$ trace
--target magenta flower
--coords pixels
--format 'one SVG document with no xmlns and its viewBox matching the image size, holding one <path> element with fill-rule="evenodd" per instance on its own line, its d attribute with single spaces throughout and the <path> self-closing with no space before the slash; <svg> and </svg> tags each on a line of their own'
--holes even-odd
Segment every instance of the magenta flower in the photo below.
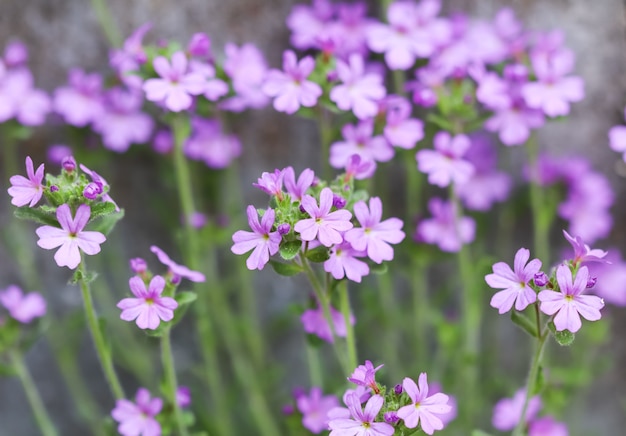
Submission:
<svg viewBox="0 0 626 436">
<path fill-rule="evenodd" d="M 294 226 L 294 230 L 299 233 L 303 241 L 312 241 L 318 238 L 320 243 L 326 247 L 343 242 L 343 237 L 341 232 L 345 232 L 354 226 L 350 221 L 352 214 L 346 210 L 338 210 L 330 213 L 330 210 L 333 204 L 333 193 L 331 189 L 327 187 L 321 190 L 319 208 L 316 199 L 309 195 L 304 195 L 301 205 L 304 210 L 312 217 L 298 221 Z"/>
<path fill-rule="evenodd" d="M 340 169 L 348 167 L 354 155 L 359 155 L 361 165 L 371 161 L 371 165 L 367 167 L 367 171 L 363 170 L 358 172 L 362 178 L 371 177 L 376 169 L 376 162 L 386 162 L 392 159 L 395 153 L 393 148 L 384 137 L 379 135 L 374 136 L 374 122 L 371 120 L 364 120 L 355 125 L 351 124 L 344 125 L 342 129 L 342 135 L 345 141 L 339 141 L 330 145 L 330 163 L 332 167 Z"/>
<path fill-rule="evenodd" d="M 602 299 L 594 295 L 582 295 L 586 288 L 589 278 L 589 272 L 586 266 L 581 266 L 573 279 L 571 269 L 566 265 L 558 265 L 556 277 L 561 292 L 546 290 L 542 291 L 538 294 L 538 298 L 541 303 L 540 310 L 547 315 L 555 315 L 553 322 L 557 331 L 568 330 L 573 333 L 577 332 L 582 326 L 580 316 L 590 321 L 598 321 L 601 317 L 600 309 L 604 308 L 604 303 Z"/>
<path fill-rule="evenodd" d="M 322 307 L 318 307 L 317 309 L 308 309 L 302 314 L 300 319 L 303 326 L 304 331 L 309 334 L 314 334 L 326 342 L 333 343 L 334 341 L 333 333 L 325 317 Z M 345 321 L 342 313 L 330 306 L 330 312 L 333 323 L 334 330 L 337 337 L 346 337 L 347 331 Z M 353 326 L 355 322 L 354 316 L 350 315 L 350 322 Z"/>
<path fill-rule="evenodd" d="M 381 222 L 382 214 L 382 203 L 379 197 L 372 197 L 369 201 L 369 209 L 365 201 L 358 201 L 354 206 L 354 214 L 362 227 L 349 230 L 345 235 L 345 240 L 349 242 L 356 251 L 366 251 L 369 258 L 379 264 L 386 260 L 392 260 L 394 255 L 392 247 L 388 244 L 396 244 L 401 242 L 404 238 L 406 234 L 402 231 L 403 221 L 397 218 L 390 218 Z"/>
<path fill-rule="evenodd" d="M 505 262 L 499 262 L 493 265 L 493 273 L 485 276 L 485 280 L 490 287 L 494 289 L 503 289 L 492 296 L 490 305 L 498 310 L 500 314 L 508 312 L 515 302 L 515 309 L 519 311 L 523 310 L 530 304 L 536 302 L 536 293 L 529 285 L 535 274 L 540 270 L 542 263 L 539 259 L 534 259 L 529 262 L 530 252 L 527 248 L 520 248 L 515 255 L 514 264 L 514 271 Z"/>
<path fill-rule="evenodd" d="M 434 138 L 434 144 L 435 150 L 421 150 L 417 152 L 416 157 L 419 170 L 429 175 L 428 179 L 430 183 L 442 187 L 446 187 L 453 182 L 459 185 L 467 182 L 474 173 L 474 166 L 462 158 L 472 144 L 466 135 L 461 134 L 453 137 L 447 132 L 437 132 Z"/>
<path fill-rule="evenodd" d="M 157 257 L 160 262 L 169 268 L 169 271 L 175 276 L 173 277 L 185 278 L 193 282 L 203 282 L 207 280 L 204 274 L 200 272 L 192 270 L 187 267 L 183 265 L 178 264 L 172 260 L 170 258 L 165 252 L 158 247 L 153 245 L 149 248 Z"/>
<path fill-rule="evenodd" d="M 586 262 L 590 262 L 611 263 L 604 259 L 607 256 L 608 252 L 600 249 L 591 249 L 588 245 L 583 242 L 582 238 L 578 236 L 572 237 L 567 231 L 563 230 L 564 237 L 571 244 L 574 251 L 574 257 L 571 261 L 576 265 L 578 265 Z"/>
<path fill-rule="evenodd" d="M 305 428 L 315 434 L 317 434 L 328 428 L 328 420 L 327 413 L 332 409 L 339 406 L 339 401 L 336 396 L 332 395 L 323 396 L 321 387 L 312 387 L 309 395 L 304 394 L 297 397 L 297 408 L 303 415 L 302 423 Z"/>
<path fill-rule="evenodd" d="M 350 243 L 346 242 L 333 246 L 330 250 L 330 258 L 324 262 L 324 270 L 332 275 L 336 280 L 340 280 L 345 277 L 355 282 L 360 283 L 363 276 L 369 275 L 370 269 L 366 262 L 362 261 L 357 258 L 366 256 L 365 252 L 355 250 Z"/>
<path fill-rule="evenodd" d="M 275 195 L 278 199 L 278 200 L 282 200 L 283 196 L 283 190 L 282 192 L 284 174 L 282 170 L 275 169 L 273 173 L 263 172 L 257 182 L 252 185 L 258 188 L 271 195 Z"/>
<path fill-rule="evenodd" d="M 532 129 L 540 128 L 544 123 L 544 117 L 541 111 L 527 107 L 525 104 L 519 101 L 515 101 L 508 107 L 496 110 L 493 116 L 485 122 L 485 129 L 492 132 L 498 132 L 499 137 L 503 144 L 510 146 L 520 145 L 526 142 L 530 135 Z"/>
<path fill-rule="evenodd" d="M 437 244 L 442 251 L 453 252 L 459 251 L 462 245 L 474 241 L 476 223 L 472 218 L 463 216 L 457 219 L 455 206 L 450 202 L 445 201 L 439 198 L 432 198 L 429 202 L 428 207 L 433 216 L 433 219 L 425 219 L 420 222 L 417 227 L 417 233 L 418 239 L 430 244 Z"/>
<path fill-rule="evenodd" d="M 168 109 L 174 112 L 178 112 L 189 108 L 192 103 L 191 95 L 198 95 L 205 92 L 206 80 L 201 74 L 187 72 L 188 61 L 185 55 L 181 50 L 172 55 L 171 62 L 166 58 L 162 56 L 157 56 L 153 62 L 154 69 L 161 78 L 153 78 L 146 80 L 143 86 L 147 99 L 154 102 L 163 102 Z"/>
<path fill-rule="evenodd" d="M 569 436 L 569 433 L 567 427 L 564 423 L 556 421 L 551 416 L 544 416 L 546 417 L 539 418 L 530 422 L 528 430 L 528 436 Z"/>
<path fill-rule="evenodd" d="M 32 292 L 24 295 L 21 289 L 14 285 L 9 285 L 4 291 L 0 292 L 0 302 L 9 312 L 10 316 L 21 323 L 26 324 L 30 323 L 36 318 L 44 316 L 46 312 L 46 302 L 42 296 L 36 292 Z"/>
<path fill-rule="evenodd" d="M 21 207 L 29 204 L 29 208 L 35 206 L 42 197 L 44 188 L 42 183 L 44 176 L 44 164 L 41 164 L 34 172 L 34 166 L 31 158 L 27 155 L 25 162 L 27 174 L 28 178 L 18 175 L 11 176 L 10 180 L 11 186 L 7 191 L 12 198 L 11 203 L 17 207 Z"/>
<path fill-rule="evenodd" d="M 377 416 L 384 403 L 384 399 L 379 395 L 371 396 L 363 410 L 359 398 L 357 394 L 353 394 L 346 397 L 346 404 L 350 412 L 351 418 L 334 418 L 328 422 L 328 427 L 331 429 L 330 436 L 388 436 L 394 434 L 394 427 L 384 422 L 374 422 Z"/>
<path fill-rule="evenodd" d="M 424 125 L 421 120 L 410 117 L 412 109 L 410 103 L 406 98 L 395 96 L 389 96 L 386 100 L 385 104 L 387 113 L 386 120 L 386 125 L 384 129 L 384 137 L 388 140 L 391 145 L 406 149 L 411 149 L 415 147 L 416 143 L 424 138 Z"/>
<path fill-rule="evenodd" d="M 386 92 L 381 75 L 370 73 L 366 73 L 363 59 L 359 54 L 354 54 L 349 57 L 348 63 L 341 60 L 337 60 L 337 73 L 342 84 L 334 87 L 330 92 L 330 99 L 337 104 L 338 108 L 345 111 L 352 110 L 356 117 L 362 120 L 375 116 L 378 112 L 378 101 L 385 97 Z"/>
<path fill-rule="evenodd" d="M 618 249 L 610 249 L 605 259 L 611 263 L 591 263 L 588 267 L 591 276 L 599 278 L 596 284 L 591 290 L 592 293 L 602 298 L 606 302 L 621 307 L 626 307 L 626 288 L 621 284 L 626 283 L 626 265 Z"/>
<path fill-rule="evenodd" d="M 144 280 L 137 276 L 132 277 L 129 281 L 130 290 L 136 298 L 126 298 L 121 300 L 116 306 L 123 311 L 120 316 L 123 321 L 131 321 L 135 320 L 138 327 L 142 329 L 149 329 L 153 330 L 157 328 L 161 321 L 167 322 L 172 320 L 174 316 L 174 309 L 178 308 L 178 303 L 172 297 L 162 297 L 161 295 L 167 283 L 163 277 L 156 275 L 151 280 L 147 289 Z"/>
<path fill-rule="evenodd" d="M 520 419 L 527 391 L 523 388 L 518 390 L 512 398 L 505 398 L 498 401 L 494 407 L 492 419 L 492 424 L 495 429 L 502 431 L 510 431 L 514 429 Z M 542 407 L 541 398 L 537 395 L 529 399 L 525 417 L 525 422 L 532 421 Z"/>
<path fill-rule="evenodd" d="M 413 403 L 402 407 L 397 412 L 397 416 L 405 421 L 404 423 L 407 428 L 416 428 L 419 424 L 424 432 L 429 435 L 433 434 L 435 430 L 442 430 L 444 426 L 441 416 L 448 414 L 451 410 L 451 406 L 448 405 L 449 397 L 442 393 L 436 393 L 432 395 L 428 395 L 429 390 L 426 373 L 421 373 L 418 380 L 419 387 L 411 378 L 404 378 L 402 386 L 404 390 L 410 398 Z"/>
<path fill-rule="evenodd" d="M 3 122 L 11 118 L 15 118 L 19 123 L 29 126 L 34 126 L 43 124 L 47 115 L 50 111 L 51 105 L 50 99 L 46 93 L 40 90 L 34 88 L 33 77 L 30 71 L 26 68 L 16 68 L 5 73 L 0 82 L 0 95 L 3 97 L 0 100 L 0 122 Z"/>
<path fill-rule="evenodd" d="M 161 436 L 161 426 L 154 417 L 161 411 L 164 402 L 159 398 L 151 398 L 149 391 L 144 388 L 140 388 L 137 392 L 134 403 L 125 399 L 117 399 L 116 406 L 111 413 L 112 418 L 119 423 L 118 432 L 123 436 Z"/>
<path fill-rule="evenodd" d="M 301 201 L 307 190 L 313 185 L 315 178 L 314 171 L 309 168 L 304 169 L 296 181 L 294 169 L 290 166 L 283 169 L 282 173 L 283 177 L 283 181 L 285 188 L 291 197 L 292 201 Z"/>
<path fill-rule="evenodd" d="M 229 85 L 224 81 L 216 77 L 217 73 L 215 67 L 208 63 L 193 58 L 189 63 L 189 72 L 199 74 L 205 79 L 204 87 L 204 91 L 202 95 L 210 101 L 217 101 L 221 97 L 229 93 Z"/>
<path fill-rule="evenodd" d="M 88 222 L 91 214 L 91 210 L 89 205 L 83 204 L 78 207 L 73 218 L 70 208 L 68 204 L 63 204 L 57 208 L 56 216 L 61 228 L 46 226 L 39 227 L 35 232 L 40 238 L 37 243 L 41 248 L 48 249 L 52 249 L 60 247 L 55 254 L 54 258 L 58 266 L 62 267 L 66 266 L 71 269 L 75 269 L 81 261 L 80 249 L 88 255 L 94 255 L 100 252 L 100 245 L 106 241 L 106 237 L 102 233 L 94 231 L 83 231 Z"/>
<path fill-rule="evenodd" d="M 261 270 L 269 260 L 270 257 L 278 252 L 282 237 L 278 231 L 271 231 L 275 218 L 275 211 L 269 207 L 265 212 L 260 222 L 256 208 L 250 204 L 247 208 L 248 223 L 253 231 L 251 232 L 240 230 L 234 233 L 232 237 L 234 243 L 230 250 L 235 254 L 244 254 L 253 249 L 252 253 L 248 258 L 246 262 L 248 269 L 252 270 L 256 269 Z"/>
<path fill-rule="evenodd" d="M 185 408 L 191 405 L 191 392 L 189 387 L 185 386 L 179 386 L 177 390 L 176 391 L 176 401 L 181 408 Z"/>
<path fill-rule="evenodd" d="M 262 53 L 257 47 L 249 43 L 239 47 L 231 43 L 226 43 L 225 48 L 226 58 L 223 65 L 225 73 L 232 79 L 232 85 L 237 95 L 226 100 L 220 104 L 220 108 L 236 112 L 240 112 L 246 108 L 258 109 L 263 107 L 268 103 L 269 97 L 261 91 L 268 69 Z"/>
<path fill-rule="evenodd" d="M 283 53 L 283 67 L 284 71 L 274 70 L 269 71 L 262 89 L 269 97 L 275 97 L 274 104 L 274 108 L 278 111 L 293 114 L 302 106 L 307 107 L 314 107 L 318 99 L 322 94 L 322 89 L 317 83 L 307 80 L 309 76 L 315 68 L 315 61 L 311 56 L 307 56 L 298 62 L 296 55 L 293 51 L 288 50 Z"/>
<path fill-rule="evenodd" d="M 369 387 L 373 392 L 378 393 L 379 391 L 375 378 L 375 373 L 385 365 L 383 363 L 375 368 L 370 360 L 366 360 L 364 365 L 359 365 L 347 380 L 359 386 Z"/>
<path fill-rule="evenodd" d="M 91 170 L 81 163 L 79 166 L 82 171 L 89 175 L 93 183 L 99 187 L 102 194 L 102 200 L 106 202 L 112 202 L 116 207 L 116 212 L 120 210 L 115 202 L 106 191 L 109 186 L 108 182 L 102 177 L 97 173 L 95 171 Z"/>
<path fill-rule="evenodd" d="M 69 86 L 59 88 L 55 91 L 53 103 L 53 109 L 64 118 L 67 123 L 79 127 L 83 127 L 99 118 L 102 114 L 104 110 L 102 98 L 102 77 L 98 74 L 86 74 L 83 70 L 77 69 L 72 69 L 69 73 Z"/>
<path fill-rule="evenodd" d="M 183 148 L 185 155 L 191 159 L 203 161 L 209 168 L 218 169 L 222 169 L 228 167 L 233 160 L 240 156 L 242 150 L 241 143 L 235 135 L 223 132 L 221 124 L 218 119 L 193 118 L 192 123 L 193 133 L 185 142 Z"/>
</svg>

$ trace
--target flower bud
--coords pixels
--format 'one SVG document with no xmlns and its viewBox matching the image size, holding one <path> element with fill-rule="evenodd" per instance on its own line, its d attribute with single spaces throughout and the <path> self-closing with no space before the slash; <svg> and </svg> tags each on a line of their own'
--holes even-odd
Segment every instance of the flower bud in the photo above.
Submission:
<svg viewBox="0 0 626 436">
<path fill-rule="evenodd" d="M 295 410 L 293 406 L 294 405 L 289 404 L 282 406 L 282 411 L 283 415 L 291 415 L 293 414 Z"/>
<path fill-rule="evenodd" d="M 211 42 L 209 37 L 204 33 L 197 33 L 192 36 L 188 46 L 188 51 L 190 55 L 194 57 L 207 58 L 211 58 Z"/>
<path fill-rule="evenodd" d="M 129 262 L 131 271 L 137 274 L 142 274 L 146 272 L 147 268 L 147 264 L 145 260 L 141 258 L 132 258 Z"/>
<path fill-rule="evenodd" d="M 390 411 L 385 413 L 384 414 L 384 419 L 388 424 L 392 424 L 392 425 L 398 422 L 400 418 L 398 417 L 396 412 L 394 411 Z"/>
<path fill-rule="evenodd" d="M 207 221 L 207 219 L 206 215 L 200 212 L 193 212 L 191 216 L 189 218 L 189 223 L 192 227 L 196 229 L 200 229 L 206 225 Z"/>
<path fill-rule="evenodd" d="M 597 281 L 597 277 L 591 277 L 591 275 L 588 279 L 586 286 L 586 288 L 593 288 L 595 285 Z"/>
<path fill-rule="evenodd" d="M 341 209 L 345 207 L 347 202 L 346 199 L 338 195 L 334 194 L 333 197 L 333 206 L 338 209 Z"/>
<path fill-rule="evenodd" d="M 173 274 L 170 280 L 170 283 L 176 286 L 177 285 L 181 283 L 182 279 L 182 277 L 176 274 Z"/>
<path fill-rule="evenodd" d="M 93 182 L 89 182 L 85 187 L 83 191 L 83 196 L 88 199 L 91 200 L 95 200 L 102 192 L 102 187 L 98 184 Z"/>
<path fill-rule="evenodd" d="M 55 192 L 59 191 L 59 187 L 56 185 L 51 185 L 50 188 L 50 192 Z"/>
<path fill-rule="evenodd" d="M 70 155 L 63 158 L 61 163 L 63 170 L 64 170 L 68 173 L 72 173 L 76 168 L 77 164 L 73 156 Z"/>
<path fill-rule="evenodd" d="M 284 224 L 280 224 L 277 228 L 277 230 L 280 235 L 284 235 L 289 233 L 291 229 L 291 228 L 290 224 L 286 223 L 282 223 Z"/>
<path fill-rule="evenodd" d="M 549 281 L 548 277 L 544 272 L 540 271 L 534 275 L 534 284 L 539 287 L 543 287 L 546 286 Z"/>
<path fill-rule="evenodd" d="M 5 50 L 4 56 L 6 64 L 10 67 L 18 67 L 26 64 L 28 60 L 29 55 L 28 50 L 25 44 L 20 41 L 13 41 L 8 44 Z"/>
<path fill-rule="evenodd" d="M 394 387 L 394 393 L 397 395 L 401 395 L 403 391 L 403 388 L 401 384 L 396 384 Z"/>
</svg>

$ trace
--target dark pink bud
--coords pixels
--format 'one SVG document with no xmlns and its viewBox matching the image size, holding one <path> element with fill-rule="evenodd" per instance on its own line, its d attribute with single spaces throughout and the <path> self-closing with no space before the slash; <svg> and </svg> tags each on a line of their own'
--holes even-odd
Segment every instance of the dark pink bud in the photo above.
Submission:
<svg viewBox="0 0 626 436">
<path fill-rule="evenodd" d="M 152 143 L 152 147 L 154 151 L 160 154 L 166 154 L 172 151 L 174 147 L 173 136 L 169 130 L 159 130 L 155 135 Z"/>
<path fill-rule="evenodd" d="M 536 286 L 541 287 L 545 286 L 549 282 L 549 278 L 548 277 L 544 272 L 540 271 L 534 275 L 534 279 L 533 279 Z"/>
<path fill-rule="evenodd" d="M 403 391 L 403 388 L 401 384 L 396 384 L 394 387 L 394 393 L 397 395 L 401 395 Z"/>
<path fill-rule="evenodd" d="M 280 224 L 277 228 L 277 230 L 280 235 L 284 235 L 290 232 L 291 228 L 290 224 L 286 223 L 282 223 L 284 224 Z"/>
<path fill-rule="evenodd" d="M 595 285 L 597 281 L 597 277 L 589 277 L 586 286 L 586 288 L 593 288 Z"/>
<path fill-rule="evenodd" d="M 414 90 L 413 99 L 414 103 L 420 106 L 425 107 L 430 107 L 434 106 L 437 102 L 438 98 L 436 93 L 432 89 L 425 87 L 419 87 Z"/>
<path fill-rule="evenodd" d="M 178 275 L 174 274 L 171 278 L 170 280 L 171 284 L 176 285 L 180 284 L 181 280 L 182 282 L 182 277 Z"/>
<path fill-rule="evenodd" d="M 61 163 L 63 170 L 64 170 L 68 173 L 72 173 L 76 168 L 77 164 L 73 156 L 70 155 L 63 158 Z"/>
<path fill-rule="evenodd" d="M 88 199 L 91 200 L 95 200 L 102 192 L 102 188 L 99 184 L 92 182 L 90 182 L 90 183 L 86 185 L 83 191 L 83 196 Z"/>
<path fill-rule="evenodd" d="M 338 195 L 334 194 L 333 197 L 333 206 L 338 209 L 341 209 L 345 207 L 347 202 L 346 199 Z"/>
<path fill-rule="evenodd" d="M 305 213 L 306 213 L 306 211 L 301 204 L 299 207 L 300 212 Z"/>
<path fill-rule="evenodd" d="M 59 187 L 56 185 L 51 185 L 50 188 L 50 192 L 55 192 L 59 191 Z"/>
<path fill-rule="evenodd" d="M 334 70 L 327 73 L 327 80 L 328 82 L 332 82 L 338 80 L 338 74 L 336 70 Z"/>
<path fill-rule="evenodd" d="M 189 222 L 190 224 L 193 228 L 200 229 L 205 226 L 207 222 L 207 218 L 205 214 L 198 212 L 194 212 L 189 218 Z"/>
<path fill-rule="evenodd" d="M 294 409 L 293 405 L 287 404 L 282 407 L 282 411 L 283 415 L 291 415 L 294 413 L 295 409 Z"/>
<path fill-rule="evenodd" d="M 141 258 L 134 258 L 129 261 L 131 271 L 137 274 L 142 274 L 146 272 L 147 270 L 147 264 L 145 260 Z"/>
<path fill-rule="evenodd" d="M 394 411 L 390 411 L 385 413 L 384 414 L 384 419 L 388 424 L 392 424 L 392 425 L 398 422 L 400 418 L 398 417 L 396 412 Z"/>
<path fill-rule="evenodd" d="M 296 400 L 305 395 L 306 395 L 306 393 L 304 389 L 300 387 L 297 387 L 293 389 L 292 394 L 293 396 Z"/>
<path fill-rule="evenodd" d="M 209 37 L 204 33 L 197 33 L 192 36 L 188 46 L 188 51 L 191 56 L 205 58 L 210 58 L 211 54 L 211 42 Z"/>
</svg>

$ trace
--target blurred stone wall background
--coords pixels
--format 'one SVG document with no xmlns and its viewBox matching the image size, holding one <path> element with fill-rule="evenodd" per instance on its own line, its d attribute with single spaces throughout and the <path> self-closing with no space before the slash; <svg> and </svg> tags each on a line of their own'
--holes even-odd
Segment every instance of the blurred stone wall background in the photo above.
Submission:
<svg viewBox="0 0 626 436">
<path fill-rule="evenodd" d="M 609 176 L 617 195 L 614 217 L 616 225 L 611 244 L 626 248 L 624 195 L 626 180 L 618 175 L 623 170 L 619 156 L 608 148 L 607 130 L 622 121 L 622 110 L 626 101 L 626 34 L 624 2 L 616 0 L 553 0 L 548 2 L 537 0 L 444 0 L 445 12 L 460 11 L 475 17 L 490 18 L 498 8 L 506 4 L 512 6 L 523 23 L 532 29 L 563 28 L 567 43 L 577 54 L 576 72 L 585 79 L 587 98 L 574 106 L 568 121 L 551 123 L 540 131 L 541 146 L 559 155 L 582 154 L 590 159 L 596 169 Z M 288 33 L 283 21 L 296 0 L 133 0 L 108 0 L 114 19 L 124 36 L 148 20 L 155 25 L 147 39 L 174 38 L 185 42 L 196 31 L 208 32 L 217 53 L 226 41 L 257 43 L 272 66 L 279 66 L 282 51 L 288 45 Z M 12 38 L 19 38 L 28 45 L 37 86 L 49 91 L 66 82 L 66 71 L 76 66 L 89 71 L 106 71 L 108 47 L 90 3 L 85 0 L 0 0 L 0 48 Z M 237 129 L 244 146 L 244 154 L 240 160 L 244 184 L 249 184 L 263 171 L 290 164 L 299 169 L 318 160 L 316 127 L 311 122 L 283 117 L 270 109 L 245 114 Z M 614 370 L 589 391 L 584 400 L 585 415 L 569 417 L 572 434 L 619 434 L 624 427 L 623 404 L 596 401 L 611 391 L 623 402 L 626 385 L 620 366 L 626 363 L 626 351 L 615 334 L 615 350 L 619 357 Z M 79 434 L 72 403 L 68 398 L 46 343 L 38 343 L 28 355 L 28 364 L 63 435 Z M 0 436 L 26 436 L 38 434 L 18 381 L 0 379 Z M 158 180 L 152 180 L 149 162 L 121 159 L 107 176 L 120 203 L 146 189 L 158 189 Z M 54 310 L 60 313 L 80 305 L 79 292 L 64 285 L 68 272 L 59 270 L 47 255 L 38 272 L 48 283 L 54 283 L 56 293 L 46 292 Z M 146 221 L 140 212 L 127 207 L 127 218 L 117 232 L 146 248 L 152 243 L 167 245 L 165 238 L 154 242 L 154 235 L 163 229 Z M 93 393 L 108 398 L 89 339 L 85 338 L 79 367 L 88 380 L 93 378 Z M 36 128 L 36 134 L 24 147 L 43 162 L 46 146 L 64 139 L 61 132 Z M 269 308 L 281 308 L 288 294 L 283 281 L 273 285 L 268 275 L 262 275 L 264 298 Z M 16 280 L 15 264 L 4 246 L 0 246 L 0 288 Z M 6 195 L 0 203 L 0 225 L 5 225 L 11 218 L 9 199 Z M 613 326 L 617 333 L 626 331 L 626 321 L 617 319 Z M 5 193 L 9 174 L 0 174 L 0 191 Z M 191 358 L 181 346 L 182 360 Z M 140 254 L 124 246 L 130 256 Z M 249 191 L 249 199 L 259 194 Z M 373 11 L 378 7 L 371 1 Z"/>
</svg>

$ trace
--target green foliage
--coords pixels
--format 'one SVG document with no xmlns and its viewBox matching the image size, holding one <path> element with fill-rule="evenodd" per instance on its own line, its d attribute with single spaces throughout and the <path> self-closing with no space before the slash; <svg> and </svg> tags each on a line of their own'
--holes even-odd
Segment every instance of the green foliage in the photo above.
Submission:
<svg viewBox="0 0 626 436">
<path fill-rule="evenodd" d="M 324 262 L 330 258 L 330 253 L 328 248 L 321 245 L 306 252 L 305 257 L 310 261 L 315 263 L 319 263 Z"/>
<path fill-rule="evenodd" d="M 293 276 L 298 274 L 304 270 L 301 267 L 293 263 L 286 263 L 270 260 L 269 262 L 272 267 L 277 274 L 285 276 Z"/>
<path fill-rule="evenodd" d="M 295 258 L 298 254 L 302 246 L 302 242 L 298 240 L 291 241 L 286 241 L 281 244 L 279 250 L 280 255 L 284 260 L 289 261 Z"/>
<path fill-rule="evenodd" d="M 33 221 L 40 224 L 53 226 L 58 227 L 59 225 L 56 219 L 55 214 L 45 210 L 42 208 L 31 208 L 27 206 L 23 206 L 25 207 L 15 208 L 14 213 L 15 217 L 19 219 Z"/>
<path fill-rule="evenodd" d="M 519 312 L 516 310 L 511 310 L 511 319 L 513 323 L 519 327 L 524 331 L 533 337 L 537 338 L 539 334 L 537 331 L 537 327 L 535 323 L 527 316 L 523 312 Z"/>
</svg>

